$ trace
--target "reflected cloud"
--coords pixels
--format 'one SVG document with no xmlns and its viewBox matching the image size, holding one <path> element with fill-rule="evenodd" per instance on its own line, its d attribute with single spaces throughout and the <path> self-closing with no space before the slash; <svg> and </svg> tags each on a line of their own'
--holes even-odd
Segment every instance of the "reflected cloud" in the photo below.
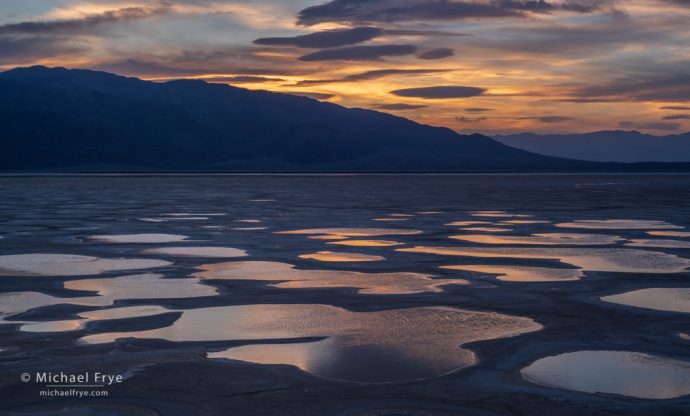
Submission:
<svg viewBox="0 0 690 416">
<path fill-rule="evenodd" d="M 326 243 L 329 244 L 342 245 L 346 246 L 363 247 L 386 247 L 402 245 L 402 243 L 396 241 L 386 240 L 345 240 L 341 241 L 338 241 Z"/>
<path fill-rule="evenodd" d="M 437 307 L 402 309 L 373 312 L 353 312 L 327 305 L 293 305 L 261 305 L 231 306 L 185 310 L 180 318 L 169 327 L 146 331 L 97 334 L 84 337 L 82 341 L 91 344 L 111 342 L 119 338 L 158 338 L 176 342 L 199 341 L 294 339 L 310 337 L 325 337 L 325 342 L 296 344 L 269 346 L 247 346 L 209 355 L 216 358 L 242 359 L 253 362 L 295 365 L 319 377 L 355 382 L 397 382 L 436 377 L 477 363 L 476 355 L 460 346 L 475 341 L 508 337 L 538 330 L 542 327 L 531 319 L 489 312 L 477 312 L 451 308 Z"/>
<path fill-rule="evenodd" d="M 44 276 L 64 276 L 95 275 L 107 272 L 127 270 L 147 269 L 168 266 L 174 263 L 161 260 L 126 258 L 106 259 L 97 257 L 63 254 L 21 254 L 19 255 L 0 255 L 0 276 L 29 276 L 33 275 Z"/>
<path fill-rule="evenodd" d="M 577 220 L 573 222 L 561 223 L 556 224 L 555 227 L 568 228 L 595 229 L 613 229 L 618 230 L 629 229 L 633 230 L 658 229 L 683 229 L 684 227 L 670 224 L 664 221 L 648 220 L 633 220 L 609 219 L 607 220 Z"/>
<path fill-rule="evenodd" d="M 308 229 L 284 231 L 275 232 L 278 234 L 288 234 L 307 235 L 311 234 L 330 235 L 334 235 L 348 237 L 374 237 L 392 235 L 410 235 L 421 234 L 422 231 L 410 229 L 398 229 L 376 228 L 319 228 L 317 229 Z"/>
<path fill-rule="evenodd" d="M 625 240 L 619 237 L 599 234 L 580 234 L 558 233 L 542 233 L 540 234 L 533 234 L 529 236 L 510 236 L 488 235 L 457 235 L 451 236 L 448 238 L 459 240 L 484 244 L 505 244 L 534 245 L 606 245 L 615 244 Z"/>
<path fill-rule="evenodd" d="M 174 256 L 193 257 L 214 257 L 219 258 L 223 257 L 227 258 L 247 256 L 247 252 L 239 249 L 227 247 L 203 247 L 170 247 L 154 248 L 143 250 L 142 253 L 149 254 L 161 254 Z"/>
<path fill-rule="evenodd" d="M 432 247 L 418 246 L 416 247 L 395 249 L 400 252 L 488 258 L 510 258 L 556 260 L 566 264 L 573 265 L 587 271 L 615 272 L 628 273 L 680 273 L 686 271 L 690 266 L 690 259 L 659 252 L 630 249 L 604 248 L 490 248 L 468 247 Z"/>
<path fill-rule="evenodd" d="M 96 235 L 88 237 L 89 239 L 97 241 L 112 243 L 161 243 L 178 242 L 186 240 L 188 236 L 172 234 L 127 234 L 125 235 Z"/>
<path fill-rule="evenodd" d="M 585 274 L 579 269 L 563 269 L 519 266 L 499 265 L 458 265 L 456 266 L 442 266 L 439 268 L 444 269 L 466 271 L 492 275 L 496 275 L 496 280 L 515 282 L 545 282 L 572 281 L 581 279 Z"/>
<path fill-rule="evenodd" d="M 385 260 L 384 256 L 370 255 L 359 253 L 333 252 L 329 251 L 319 251 L 319 252 L 307 254 L 304 254 L 297 256 L 303 259 L 308 259 L 326 262 L 368 262 Z"/>
<path fill-rule="evenodd" d="M 461 279 L 436 279 L 429 275 L 405 272 L 381 273 L 369 273 L 333 270 L 310 270 L 298 269 L 291 264 L 275 262 L 248 261 L 201 265 L 199 269 L 203 271 L 194 274 L 199 278 L 208 279 L 233 280 L 251 280 L 273 282 L 270 286 L 282 288 L 351 288 L 358 289 L 358 294 L 399 294 L 410 294 L 428 292 L 441 292 L 446 285 L 467 285 L 468 281 Z"/>
<path fill-rule="evenodd" d="M 553 387 L 590 393 L 608 393 L 647 399 L 670 399 L 690 394 L 690 362 L 643 353 L 624 351 L 579 351 L 547 357 L 538 360 L 522 370 L 521 375 L 527 380 L 533 383 Z"/>
<path fill-rule="evenodd" d="M 690 288 L 650 288 L 646 289 L 636 290 L 614 295 L 602 297 L 601 300 L 607 302 L 640 308 L 665 311 L 690 313 Z"/>
</svg>

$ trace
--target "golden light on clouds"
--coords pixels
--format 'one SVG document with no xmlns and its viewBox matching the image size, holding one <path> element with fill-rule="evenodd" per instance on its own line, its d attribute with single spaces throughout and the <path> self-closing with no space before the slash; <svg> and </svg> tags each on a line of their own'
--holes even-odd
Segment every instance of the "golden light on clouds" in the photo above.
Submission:
<svg viewBox="0 0 690 416">
<path fill-rule="evenodd" d="M 323 99 L 346 106 L 376 109 L 463 132 L 503 133 L 526 130 L 540 132 L 628 128 L 663 134 L 690 129 L 690 121 L 682 111 L 664 109 L 690 102 L 690 26 L 690 6 L 675 0 L 585 2 L 553 0 L 543 3 L 544 10 L 523 9 L 520 2 L 489 4 L 486 15 L 473 15 L 472 3 L 461 0 L 453 1 L 445 12 L 431 0 L 411 0 L 403 5 L 384 0 L 358 3 L 353 0 L 241 1 L 65 1 L 5 7 L 0 17 L 1 69 L 33 65 L 91 68 L 158 81 L 191 78 L 287 93 L 318 94 Z M 441 87 L 480 88 L 485 92 L 468 96 L 400 96 L 392 91 Z M 270 37 L 271 45 L 253 42 Z M 369 27 L 367 36 L 353 29 Z"/>
</svg>

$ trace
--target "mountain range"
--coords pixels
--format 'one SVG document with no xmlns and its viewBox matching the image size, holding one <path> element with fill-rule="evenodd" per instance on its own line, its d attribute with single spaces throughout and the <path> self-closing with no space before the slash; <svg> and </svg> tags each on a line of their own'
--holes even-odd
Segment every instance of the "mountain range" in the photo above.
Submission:
<svg viewBox="0 0 690 416">
<path fill-rule="evenodd" d="M 606 162 L 610 161 L 619 162 L 690 162 L 690 132 L 675 135 L 659 136 L 644 134 L 637 131 L 618 131 L 601 131 L 582 134 L 558 134 L 540 135 L 532 133 L 526 133 L 498 136 L 492 136 L 498 141 L 507 145 L 540 154 L 561 157 L 566 157 L 583 160 Z"/>
<path fill-rule="evenodd" d="M 0 72 L 0 171 L 179 171 L 266 172 L 278 171 L 323 172 L 514 171 L 614 170 L 690 170 L 690 164 L 623 164 L 590 162 L 540 155 L 511 147 L 479 134 L 460 135 L 447 128 L 429 126 L 377 111 L 345 107 L 295 95 L 250 90 L 196 80 L 153 82 L 96 71 L 58 68 L 30 67 Z"/>
</svg>

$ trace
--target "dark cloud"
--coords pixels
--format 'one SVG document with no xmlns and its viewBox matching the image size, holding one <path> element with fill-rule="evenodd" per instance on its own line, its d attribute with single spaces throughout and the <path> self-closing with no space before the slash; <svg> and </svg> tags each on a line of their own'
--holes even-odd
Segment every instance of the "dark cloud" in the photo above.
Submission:
<svg viewBox="0 0 690 416">
<path fill-rule="evenodd" d="M 44 21 L 32 21 L 8 24 L 0 26 L 0 34 L 44 34 L 67 33 L 75 33 L 87 31 L 102 24 L 125 21 L 145 19 L 169 13 L 171 9 L 170 6 L 164 4 L 156 7 L 131 7 L 108 11 L 98 14 L 91 14 L 79 19 L 54 20 Z"/>
<path fill-rule="evenodd" d="M 415 105 L 400 103 L 395 103 L 391 104 L 385 104 L 376 106 L 375 108 L 385 110 L 409 110 L 425 108 L 428 106 L 422 105 Z"/>
<path fill-rule="evenodd" d="M 245 83 L 254 83 L 277 82 L 281 82 L 285 80 L 278 78 L 273 78 L 257 76 L 245 75 L 240 76 L 222 77 L 206 78 L 202 79 L 207 82 L 226 83 L 236 84 Z"/>
<path fill-rule="evenodd" d="M 469 108 L 465 108 L 465 112 L 469 114 L 479 114 L 489 112 L 494 110 L 490 108 L 471 107 Z"/>
<path fill-rule="evenodd" d="M 435 86 L 433 87 L 410 88 L 404 89 L 400 89 L 392 91 L 390 93 L 397 96 L 406 97 L 413 97 L 427 99 L 442 99 L 467 98 L 481 95 L 486 92 L 486 89 L 474 87 L 460 86 Z"/>
<path fill-rule="evenodd" d="M 0 64 L 20 66 L 35 62 L 41 59 L 67 57 L 85 53 L 88 49 L 85 45 L 77 41 L 72 41 L 63 39 L 59 39 L 49 36 L 0 36 Z"/>
<path fill-rule="evenodd" d="M 523 17 L 536 13 L 551 13 L 561 11 L 567 11 L 581 13 L 590 13 L 608 7 L 611 1 L 583 0 L 550 1 L 544 0 L 501 0 L 479 1 L 423 0 L 408 0 L 404 1 L 394 0 L 333 0 L 325 4 L 309 7 L 301 11 L 298 16 L 298 23 L 306 26 L 327 22 L 352 23 L 377 22 L 425 21 L 434 20 L 455 20 L 471 18 L 490 18 Z"/>
<path fill-rule="evenodd" d="M 488 118 L 483 116 L 479 117 L 473 117 L 459 116 L 455 118 L 456 120 L 457 121 L 465 123 L 475 123 L 484 121 L 488 119 Z"/>
<path fill-rule="evenodd" d="M 616 80 L 606 83 L 586 86 L 576 89 L 573 93 L 574 96 L 588 99 L 596 98 L 595 99 L 603 98 L 620 101 L 648 101 L 685 102 L 690 100 L 690 72 L 686 73 L 677 73 L 657 74 L 640 78 L 631 78 Z"/>
<path fill-rule="evenodd" d="M 349 61 L 378 61 L 387 56 L 399 56 L 412 55 L 417 51 L 417 47 L 410 45 L 381 45 L 379 46 L 357 46 L 334 49 L 323 50 L 305 55 L 300 57 L 299 60 L 306 61 L 348 60 Z"/>
<path fill-rule="evenodd" d="M 560 123 L 574 120 L 574 118 L 565 116 L 526 116 L 524 117 L 518 117 L 519 120 L 537 120 L 543 123 L 551 124 L 554 123 Z"/>
<path fill-rule="evenodd" d="M 335 79 L 313 80 L 303 80 L 296 83 L 293 85 L 295 86 L 318 85 L 331 83 L 354 82 L 364 81 L 377 79 L 393 75 L 409 75 L 426 74 L 448 72 L 448 70 L 442 69 L 387 69 L 383 70 L 372 70 L 361 73 L 349 75 L 342 78 Z"/>
<path fill-rule="evenodd" d="M 428 60 L 435 60 L 450 57 L 455 55 L 454 49 L 446 48 L 437 48 L 435 49 L 429 50 L 421 53 L 417 55 L 417 59 Z"/>
<path fill-rule="evenodd" d="M 371 80 L 394 75 L 411 75 L 426 74 L 448 72 L 448 70 L 442 69 L 386 69 L 382 70 L 374 70 L 346 76 L 340 81 L 356 81 Z"/>
<path fill-rule="evenodd" d="M 415 36 L 429 36 L 452 37 L 459 37 L 470 36 L 469 34 L 465 33 L 445 31 L 435 30 L 422 30 L 400 29 L 385 29 L 385 35 Z"/>
<path fill-rule="evenodd" d="M 642 122 L 622 121 L 619 123 L 619 127 L 627 129 L 655 130 L 672 131 L 678 130 L 680 127 L 679 123 L 650 122 Z"/>
<path fill-rule="evenodd" d="M 671 115 L 665 116 L 661 119 L 666 120 L 690 120 L 690 115 L 686 114 L 677 114 L 675 115 Z"/>
<path fill-rule="evenodd" d="M 319 100 L 327 100 L 335 96 L 334 94 L 323 93 L 313 92 L 289 91 L 287 92 L 281 91 L 279 92 L 283 93 L 300 96 L 314 99 Z"/>
<path fill-rule="evenodd" d="M 575 120 L 573 119 L 575 118 L 564 116 L 539 116 L 541 117 L 536 117 L 536 119 L 543 123 L 558 123 Z"/>
<path fill-rule="evenodd" d="M 562 99 L 554 100 L 559 102 L 576 103 L 584 104 L 593 103 L 609 103 L 617 101 L 617 100 L 605 98 L 569 98 L 565 99 Z"/>
<path fill-rule="evenodd" d="M 690 111 L 690 106 L 665 106 L 660 108 L 663 110 L 682 111 Z"/>
<path fill-rule="evenodd" d="M 338 30 L 332 30 L 291 37 L 276 37 L 255 39 L 254 43 L 260 45 L 283 46 L 294 46 L 302 48 L 315 48 L 317 49 L 338 47 L 365 42 L 383 35 L 383 30 L 375 27 L 358 27 L 358 28 Z"/>
<path fill-rule="evenodd" d="M 223 59 L 210 59 L 206 61 L 201 60 L 197 62 L 184 62 L 179 54 L 174 54 L 169 56 L 139 56 L 135 58 L 117 59 L 92 65 L 88 68 L 125 75 L 152 77 L 169 77 L 173 79 L 184 77 L 214 74 L 230 73 L 257 76 L 279 76 L 284 75 L 303 76 L 308 72 L 305 68 L 283 67 L 268 64 L 259 67 L 260 62 L 256 62 L 257 66 L 253 66 L 249 59 L 245 59 L 239 64 Z"/>
</svg>

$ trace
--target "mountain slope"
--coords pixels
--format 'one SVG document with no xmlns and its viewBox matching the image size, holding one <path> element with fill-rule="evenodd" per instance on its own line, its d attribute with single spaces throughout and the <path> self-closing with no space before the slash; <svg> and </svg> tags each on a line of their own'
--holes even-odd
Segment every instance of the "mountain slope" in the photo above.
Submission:
<svg viewBox="0 0 690 416">
<path fill-rule="evenodd" d="M 690 133 L 666 136 L 656 136 L 648 135 L 635 131 L 600 131 L 586 134 L 554 135 L 539 135 L 531 133 L 526 133 L 493 137 L 497 140 L 507 145 L 540 154 L 559 157 L 571 157 L 576 159 L 605 162 L 609 161 L 624 162 L 690 162 Z"/>
<path fill-rule="evenodd" d="M 227 171 L 429 171 L 617 169 L 621 167 L 542 156 L 511 148 L 482 135 L 461 136 L 448 129 L 422 125 L 409 120 L 369 110 L 347 108 L 302 97 L 261 91 L 252 91 L 225 85 L 186 80 L 156 83 L 100 72 L 57 68 L 34 67 L 14 69 L 0 74 L 0 120 L 3 130 L 0 140 L 0 171 L 82 170 Z"/>
</svg>

